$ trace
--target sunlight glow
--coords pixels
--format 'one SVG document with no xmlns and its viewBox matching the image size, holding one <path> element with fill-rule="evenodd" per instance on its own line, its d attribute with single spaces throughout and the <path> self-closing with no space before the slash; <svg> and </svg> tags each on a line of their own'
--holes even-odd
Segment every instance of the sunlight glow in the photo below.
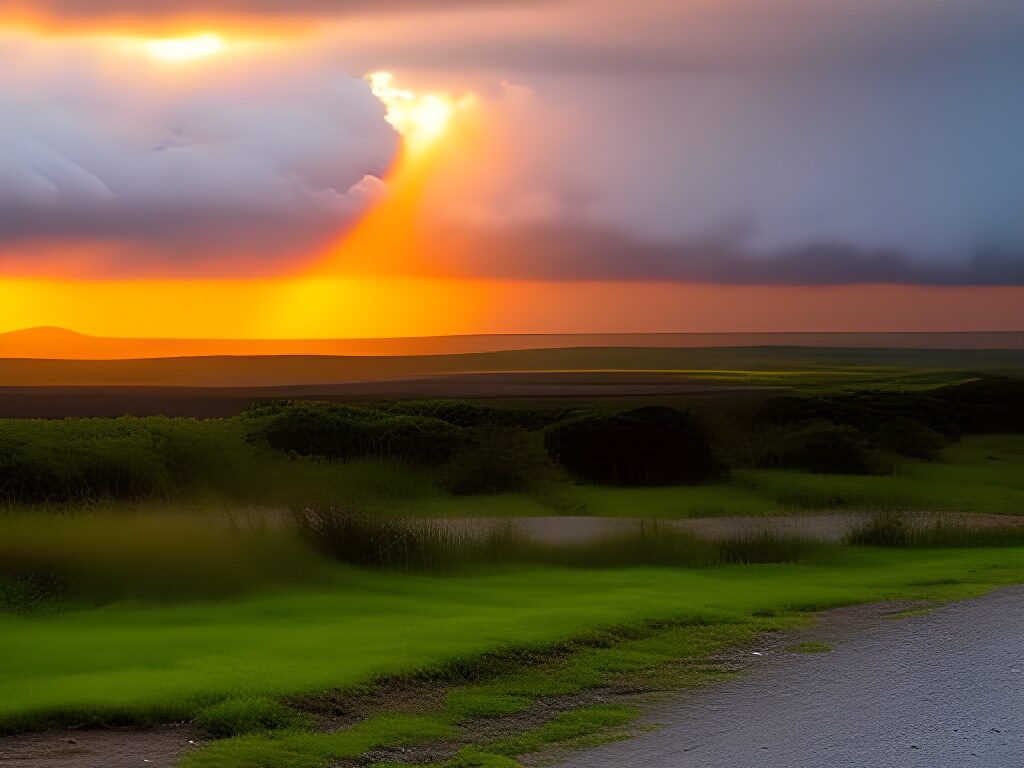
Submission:
<svg viewBox="0 0 1024 768">
<path fill-rule="evenodd" d="M 404 138 L 409 148 L 414 152 L 421 151 L 431 145 L 445 132 L 454 111 L 466 103 L 466 98 L 454 102 L 447 94 L 426 94 L 420 95 L 408 90 L 397 88 L 393 85 L 393 75 L 388 72 L 373 72 L 366 77 L 372 92 L 387 108 L 386 119 Z"/>
<path fill-rule="evenodd" d="M 207 32 L 190 36 L 152 39 L 145 43 L 144 50 L 150 57 L 160 61 L 172 63 L 186 62 L 209 57 L 225 51 L 225 44 L 222 38 L 214 33 Z"/>
</svg>

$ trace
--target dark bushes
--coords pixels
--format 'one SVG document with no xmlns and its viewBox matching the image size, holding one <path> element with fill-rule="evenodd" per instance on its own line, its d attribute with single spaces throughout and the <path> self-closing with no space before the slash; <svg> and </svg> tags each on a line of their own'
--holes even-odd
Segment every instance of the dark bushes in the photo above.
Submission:
<svg viewBox="0 0 1024 768">
<path fill-rule="evenodd" d="M 865 437 L 853 427 L 823 422 L 816 422 L 787 431 L 780 430 L 770 435 L 760 461 L 763 466 L 796 469 L 817 473 L 840 474 L 871 474 L 878 471 L 880 465 Z"/>
<path fill-rule="evenodd" d="M 449 459 L 461 441 L 463 430 L 442 420 L 421 416 L 396 415 L 370 409 L 326 403 L 296 401 L 278 405 L 274 408 L 252 411 L 254 415 L 268 414 L 256 433 L 275 449 L 305 456 L 314 456 L 345 461 L 362 458 L 378 458 L 399 460 L 422 464 L 439 464 Z"/>
<path fill-rule="evenodd" d="M 701 423 L 691 415 L 671 408 L 651 406 L 616 414 L 601 414 L 584 416 L 550 427 L 545 436 L 545 444 L 551 457 L 573 475 L 582 480 L 604 484 L 644 486 L 697 483 L 717 478 L 723 474 L 723 467 L 715 460 L 709 435 Z"/>
<path fill-rule="evenodd" d="M 960 428 L 965 432 L 978 434 L 983 433 L 1024 433 L 1024 379 L 996 376 L 983 376 L 975 380 L 937 389 L 934 394 L 955 417 Z"/>
<path fill-rule="evenodd" d="M 468 430 L 464 442 L 451 461 L 442 470 L 442 484 L 447 490 L 456 495 L 495 494 L 524 491 L 553 481 L 556 471 L 544 449 L 541 436 L 523 429 L 487 425 Z"/>
<path fill-rule="evenodd" d="M 147 497 L 167 497 L 204 478 L 213 463 L 225 458 L 212 456 L 209 443 L 211 435 L 204 436 L 202 423 L 171 419 L 122 417 L 118 419 L 32 420 L 0 420 L 0 499 L 27 503 L 81 501 L 107 498 L 132 499 Z"/>
<path fill-rule="evenodd" d="M 870 434 L 886 423 L 905 420 L 914 421 L 949 439 L 957 440 L 962 430 L 956 415 L 937 394 L 941 389 L 929 392 L 897 392 L 869 391 L 838 395 L 776 398 L 766 403 L 760 415 L 762 420 L 772 424 L 794 424 L 824 421 L 852 427 L 866 434 Z"/>
<path fill-rule="evenodd" d="M 875 429 L 871 436 L 875 444 L 883 451 L 913 458 L 928 460 L 937 460 L 946 444 L 944 436 L 921 423 L 905 417 L 898 417 L 884 422 Z"/>
<path fill-rule="evenodd" d="M 569 417 L 571 411 L 563 408 L 532 408 L 515 406 L 499 407 L 467 401 L 451 400 L 419 400 L 400 402 L 384 403 L 377 406 L 380 410 L 390 414 L 428 417 L 441 420 L 460 427 L 500 427 L 536 431 Z"/>
<path fill-rule="evenodd" d="M 766 425 L 805 425 L 815 422 L 827 422 L 853 428 L 880 450 L 919 459 L 936 459 L 946 441 L 959 439 L 962 433 L 1024 433 L 1024 379 L 986 375 L 970 381 L 926 391 L 868 391 L 837 395 L 776 398 L 767 402 L 756 419 Z"/>
</svg>

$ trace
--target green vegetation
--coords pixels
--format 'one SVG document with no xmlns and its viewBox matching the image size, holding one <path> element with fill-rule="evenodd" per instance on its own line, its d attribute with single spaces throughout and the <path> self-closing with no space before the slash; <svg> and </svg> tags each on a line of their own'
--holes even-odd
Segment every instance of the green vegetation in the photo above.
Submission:
<svg viewBox="0 0 1024 768">
<path fill-rule="evenodd" d="M 583 747 L 589 745 L 585 739 L 603 731 L 628 724 L 640 713 L 632 707 L 607 705 L 582 708 L 561 714 L 542 726 L 523 735 L 500 741 L 489 746 L 488 751 L 493 753 L 514 756 L 538 751 L 546 745 L 554 743 L 570 744 Z"/>
<path fill-rule="evenodd" d="M 277 701 L 264 696 L 247 696 L 227 699 L 200 711 L 194 720 L 195 724 L 213 736 L 222 738 L 255 733 L 268 733 L 272 731 L 301 727 L 305 720 L 294 710 Z"/>
<path fill-rule="evenodd" d="M 205 708 L 229 698 L 297 694 L 363 684 L 382 674 L 420 674 L 503 647 L 543 648 L 604 627 L 663 619 L 700 623 L 745 622 L 757 613 L 815 609 L 880 599 L 929 599 L 969 595 L 997 584 L 1024 580 L 1024 564 L 1017 549 L 841 551 L 822 563 L 728 566 L 693 570 L 660 568 L 588 569 L 521 567 L 476 573 L 471 577 L 394 575 L 334 568 L 329 583 L 235 596 L 230 602 L 123 603 L 41 616 L 0 615 L 0 652 L 4 658 L 0 720 L 5 728 L 24 728 L 59 722 L 157 722 L 192 718 Z"/>
<path fill-rule="evenodd" d="M 451 572 L 486 565 L 529 563 L 592 568 L 641 565 L 702 566 L 731 563 L 798 562 L 820 556 L 825 548 L 814 541 L 765 533 L 706 540 L 691 533 L 650 521 L 636 530 L 610 534 L 590 540 L 557 544 L 530 539 L 510 526 L 458 527 L 437 521 L 365 516 L 331 508 L 302 510 L 294 515 L 300 530 L 311 544 L 323 554 L 347 564 L 423 573 Z"/>
<path fill-rule="evenodd" d="M 820 509 L 861 505 L 871 509 L 910 507 L 1009 512 L 1020 508 L 1021 438 L 974 435 L 998 426 L 1017 434 L 1024 432 L 1024 381 L 991 377 L 926 391 L 871 391 L 810 396 L 697 402 L 686 410 L 661 406 L 627 408 L 611 405 L 480 405 L 466 402 L 430 401 L 354 406 L 309 402 L 267 403 L 229 420 L 146 418 L 42 420 L 0 420 L 0 499 L 12 505 L 50 506 L 165 501 L 272 507 L 354 506 L 368 512 L 430 516 L 573 514 L 661 516 L 770 513 L 788 509 Z M 654 485 L 665 490 L 622 487 Z"/>
<path fill-rule="evenodd" d="M 1024 514 L 1024 386 L 1021 381 L 915 369 L 898 390 L 884 353 L 851 352 L 863 367 L 830 369 L 823 352 L 814 371 L 727 367 L 703 370 L 706 376 L 802 379 L 801 395 L 661 403 L 570 401 L 547 403 L 394 402 L 356 406 L 303 402 L 266 403 L 232 419 L 0 420 L 0 639 L 0 730 L 11 732 L 54 725 L 113 725 L 189 720 L 220 740 L 184 759 L 187 768 L 319 768 L 354 759 L 397 765 L 397 747 L 438 747 L 414 762 L 445 768 L 514 768 L 523 754 L 619 737 L 637 714 L 630 704 L 606 698 L 608 689 L 702 685 L 727 674 L 709 657 L 766 632 L 796 626 L 813 610 L 875 600 L 948 601 L 1024 580 L 1024 528 L 948 517 L 932 523 L 897 512 L 929 510 Z M 703 538 L 653 518 L 773 514 L 827 509 L 879 510 L 842 543 L 827 544 L 769 532 Z M 437 519 L 567 514 L 642 518 L 643 524 L 588 540 L 538 541 L 499 521 Z M 503 719 L 526 723 L 508 733 L 479 726 Z M 876 386 L 870 391 L 823 384 L 840 378 Z M 796 652 L 826 652 L 829 645 L 810 641 L 791 647 Z M 420 686 L 432 696 L 387 696 L 405 686 Z M 345 709 L 360 694 L 374 705 Z"/>
<path fill-rule="evenodd" d="M 668 407 L 650 406 L 618 413 L 604 414 L 587 414 L 555 424 L 546 431 L 545 444 L 552 458 L 577 478 L 588 482 L 610 485 L 643 486 L 694 484 L 718 478 L 723 474 L 723 467 L 715 460 L 710 436 L 702 423 L 692 415 Z"/>
<path fill-rule="evenodd" d="M 947 547 L 1024 546 L 1024 526 L 983 526 L 969 525 L 961 520 L 956 521 L 940 520 L 937 524 L 923 526 L 891 513 L 885 513 L 876 516 L 861 527 L 853 531 L 847 538 L 848 543 L 856 545 L 891 547 Z"/>
<path fill-rule="evenodd" d="M 410 744 L 426 740 L 450 738 L 456 734 L 452 727 L 434 718 L 403 715 L 390 715 L 370 718 L 349 729 L 333 733 L 316 733 L 291 729 L 275 732 L 267 735 L 253 734 L 219 742 L 204 750 L 188 755 L 182 763 L 185 768 L 287 768 L 322 768 L 340 760 L 358 757 L 376 747 Z"/>
<path fill-rule="evenodd" d="M 323 576 L 323 566 L 290 530 L 270 530 L 263 521 L 238 518 L 233 521 L 179 516 L 82 514 L 57 516 L 21 515 L 0 517 L 0 611 L 51 612 L 65 607 L 68 600 L 79 608 L 124 599 L 218 598 L 253 589 L 285 584 L 314 583 Z"/>
</svg>

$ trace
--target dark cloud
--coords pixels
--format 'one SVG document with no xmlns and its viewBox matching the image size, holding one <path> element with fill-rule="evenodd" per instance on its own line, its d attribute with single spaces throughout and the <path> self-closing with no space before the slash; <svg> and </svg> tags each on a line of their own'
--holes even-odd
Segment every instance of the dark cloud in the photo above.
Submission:
<svg viewBox="0 0 1024 768">
<path fill-rule="evenodd" d="M 36 57 L 47 55 L 49 67 L 35 78 L 0 72 L 0 252 L 22 259 L 38 250 L 33 244 L 107 244 L 112 252 L 134 257 L 141 272 L 154 266 L 146 262 L 175 261 L 181 267 L 217 259 L 302 257 L 327 237 L 335 236 L 363 212 L 397 153 L 398 137 L 385 121 L 383 108 L 362 80 L 303 61 L 281 60 L 249 62 L 236 71 L 208 70 L 202 82 L 169 94 L 152 86 L 160 73 L 115 82 L 75 58 L 47 48 L 34 51 Z M 131 60 L 141 71 L 146 61 Z"/>
<path fill-rule="evenodd" d="M 150 260 L 193 264 L 226 252 L 261 259 L 306 252 L 360 211 L 360 178 L 382 174 L 395 151 L 395 136 L 361 82 L 335 73 L 393 67 L 416 87 L 476 90 L 488 146 L 455 146 L 453 165 L 435 170 L 423 217 L 438 228 L 438 267 L 481 275 L 562 279 L 664 279 L 738 283 L 825 284 L 870 282 L 1024 284 L 1024 150 L 1024 3 L 1014 0 L 637 0 L 634 4 L 588 0 L 396 0 L 229 0 L 217 3 L 194 0 L 27 0 L 19 7 L 72 18 L 127 16 L 158 18 L 195 15 L 308 16 L 325 21 L 319 35 L 301 39 L 305 64 L 257 63 L 230 82 L 176 93 L 164 103 L 146 78 L 107 83 L 108 73 L 61 62 L 47 51 L 0 53 L 0 240 L 23 251 L 35 240 L 115 239 L 135 247 L 141 270 Z M 33 82 L 24 68 L 41 62 L 50 80 Z"/>
<path fill-rule="evenodd" d="M 666 243 L 647 243 L 620 231 L 580 223 L 573 225 L 523 226 L 501 230 L 464 229 L 457 233 L 437 233 L 449 244 L 435 253 L 434 267 L 446 271 L 512 279 L 573 280 L 660 280 L 751 285 L 823 285 L 897 283 L 931 285 L 1024 285 L 1024 250 L 980 245 L 963 259 L 944 263 L 920 259 L 895 250 L 867 249 L 851 244 L 821 242 L 765 253 L 752 253 L 740 243 L 721 240 Z"/>
<path fill-rule="evenodd" d="M 1024 6 L 1017 0 L 903 0 L 898 4 L 887 0 L 721 0 L 715 3 L 668 0 L 637 0 L 631 4 L 578 0 L 536 3 L 533 13 L 449 14 L 444 20 L 425 20 L 430 34 L 401 23 L 392 28 L 385 22 L 373 40 L 342 36 L 346 55 L 358 60 L 375 57 L 389 66 L 448 71 L 466 70 L 515 73 L 622 74 L 740 71 L 776 68 L 801 70 L 809 67 L 885 69 L 913 64 L 941 63 L 999 49 L 1024 58 Z M 487 8 L 485 3 L 466 7 Z M 413 7 L 405 16 L 415 16 Z"/>
</svg>

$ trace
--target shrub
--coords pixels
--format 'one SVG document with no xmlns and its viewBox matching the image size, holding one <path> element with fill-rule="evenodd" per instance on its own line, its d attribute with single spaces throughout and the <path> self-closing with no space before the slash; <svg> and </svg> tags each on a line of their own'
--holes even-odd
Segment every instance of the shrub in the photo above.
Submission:
<svg viewBox="0 0 1024 768">
<path fill-rule="evenodd" d="M 956 418 L 963 431 L 973 433 L 1024 433 L 1024 379 L 998 376 L 983 376 L 975 380 L 941 388 L 932 393 Z"/>
<path fill-rule="evenodd" d="M 554 479 L 555 471 L 538 435 L 519 428 L 481 426 L 468 431 L 466 441 L 443 471 L 442 484 L 448 490 L 457 495 L 494 494 L 518 492 L 538 487 Z"/>
<path fill-rule="evenodd" d="M 582 416 L 551 427 L 546 431 L 545 444 L 551 457 L 578 479 L 602 484 L 646 486 L 697 483 L 717 478 L 723 473 L 723 467 L 715 460 L 709 435 L 701 423 L 693 415 L 670 408 L 651 406 L 616 414 Z"/>
<path fill-rule="evenodd" d="M 382 411 L 393 414 L 428 417 L 438 419 L 460 427 L 472 427 L 485 426 L 514 428 L 535 431 L 566 418 L 570 412 L 565 409 L 553 408 L 501 407 L 460 400 L 418 400 L 384 403 L 378 406 Z"/>
<path fill-rule="evenodd" d="M 296 401 L 250 412 L 253 416 L 267 414 L 255 433 L 275 449 L 307 456 L 314 456 L 345 461 L 360 458 L 386 458 L 425 464 L 443 463 L 450 457 L 461 440 L 463 430 L 444 421 L 427 417 L 390 414 L 371 409 L 326 403 Z"/>
<path fill-rule="evenodd" d="M 944 436 L 921 423 L 904 417 L 897 417 L 878 426 L 872 434 L 872 439 L 881 450 L 908 457 L 929 460 L 934 460 L 938 458 L 946 444 Z"/>
<path fill-rule="evenodd" d="M 882 391 L 872 390 L 845 394 L 772 398 L 763 405 L 756 417 L 760 421 L 775 424 L 793 424 L 824 421 L 851 426 L 865 433 L 873 433 L 880 424 L 914 422 L 949 439 L 958 439 L 962 433 L 1024 433 L 1024 379 L 1002 376 L 982 375 L 972 380 L 925 391 Z"/>
<path fill-rule="evenodd" d="M 764 466 L 797 469 L 816 473 L 835 474 L 871 474 L 877 472 L 880 466 L 866 438 L 853 427 L 825 422 L 816 422 L 789 431 L 777 432 L 769 436 L 761 461 Z"/>
<path fill-rule="evenodd" d="M 118 419 L 0 420 L 0 498 L 24 503 L 78 501 L 108 498 L 131 499 L 156 496 L 167 497 L 208 476 L 213 465 L 224 460 L 222 454 L 213 459 L 210 443 L 218 438 L 205 423 L 176 419 L 123 417 Z"/>
</svg>

